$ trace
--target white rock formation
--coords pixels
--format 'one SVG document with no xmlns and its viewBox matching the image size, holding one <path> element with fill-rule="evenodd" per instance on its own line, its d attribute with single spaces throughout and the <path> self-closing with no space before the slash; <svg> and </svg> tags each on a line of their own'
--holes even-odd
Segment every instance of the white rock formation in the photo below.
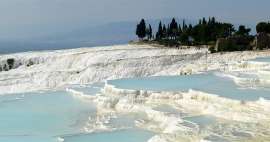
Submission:
<svg viewBox="0 0 270 142">
<path fill-rule="evenodd" d="M 52 51 L 32 52 L 21 53 L 6 55 L 0 55 L 0 64 L 6 64 L 7 59 L 15 59 L 14 67 L 15 69 L 0 72 L 0 94 L 15 93 L 28 91 L 32 91 L 57 88 L 62 87 L 68 84 L 80 84 L 104 81 L 108 79 L 115 79 L 131 77 L 138 77 L 160 75 L 174 75 L 195 73 L 199 71 L 204 71 L 206 68 L 211 69 L 221 69 L 226 64 L 253 58 L 260 56 L 264 56 L 269 55 L 269 52 L 239 52 L 220 54 L 209 54 L 207 61 L 205 56 L 207 49 L 203 48 L 199 49 L 195 48 L 183 49 L 182 50 L 154 47 L 143 45 L 122 45 L 120 46 L 114 46 L 76 49 Z"/>
</svg>

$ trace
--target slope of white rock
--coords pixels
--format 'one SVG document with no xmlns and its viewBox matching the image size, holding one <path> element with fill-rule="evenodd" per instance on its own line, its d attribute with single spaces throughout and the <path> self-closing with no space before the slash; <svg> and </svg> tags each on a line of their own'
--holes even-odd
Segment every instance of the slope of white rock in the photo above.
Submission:
<svg viewBox="0 0 270 142">
<path fill-rule="evenodd" d="M 207 70 L 223 70 L 224 75 L 231 77 L 237 83 L 241 85 L 250 82 L 249 78 L 245 78 L 238 76 L 238 72 L 245 73 L 251 75 L 257 75 L 261 86 L 265 85 L 269 85 L 269 64 L 265 63 L 251 62 L 246 62 L 246 60 L 270 55 L 270 51 L 253 51 L 226 53 L 206 54 L 208 51 L 204 48 L 199 49 L 195 48 L 183 49 L 179 50 L 175 49 L 162 48 L 143 45 L 123 45 L 117 46 L 85 48 L 66 50 L 22 53 L 6 55 L 0 55 L 0 94 L 16 93 L 66 87 L 71 84 L 82 84 L 100 82 L 106 82 L 104 88 L 98 94 L 94 95 L 85 94 L 85 92 L 71 88 L 66 88 L 66 91 L 70 93 L 75 97 L 84 100 L 91 100 L 97 104 L 97 114 L 93 116 L 89 116 L 87 123 L 84 128 L 85 132 L 109 131 L 117 129 L 108 125 L 111 119 L 117 116 L 117 114 L 143 114 L 144 118 L 135 121 L 135 126 L 155 132 L 156 136 L 152 137 L 148 142 L 181 142 L 185 141 L 200 142 L 208 142 L 212 141 L 209 136 L 213 134 L 217 137 L 221 137 L 235 141 L 246 141 L 247 139 L 237 135 L 251 136 L 249 141 L 260 139 L 264 140 L 269 139 L 270 105 L 270 101 L 262 98 L 256 101 L 250 102 L 246 102 L 220 97 L 214 94 L 209 94 L 192 90 L 184 92 L 129 90 L 119 88 L 107 83 L 106 80 L 111 79 L 165 75 L 179 75 L 197 73 Z M 216 124 L 212 125 L 205 129 L 201 129 L 198 124 L 185 120 L 183 114 L 188 112 L 191 115 L 210 115 L 222 120 Z M 153 109 L 155 105 L 159 106 L 164 104 L 177 109 L 180 114 L 174 115 Z M 2 71 L 4 66 L 8 66 L 7 59 L 14 59 L 14 65 L 6 71 Z"/>
<path fill-rule="evenodd" d="M 138 77 L 160 75 L 176 75 L 186 73 L 195 73 L 199 71 L 204 71 L 206 68 L 211 69 L 221 69 L 227 64 L 233 63 L 244 60 L 269 55 L 269 52 L 239 52 L 220 54 L 208 54 L 208 58 L 206 60 L 206 55 L 207 49 L 203 48 L 199 49 L 193 48 L 179 50 L 175 49 L 161 48 L 143 45 L 121 45 L 119 46 L 98 47 L 92 48 L 83 48 L 67 50 L 32 52 L 21 53 L 5 55 L 0 55 L 0 64 L 2 68 L 7 63 L 7 59 L 14 59 L 15 61 L 11 71 L 0 71 L 0 94 L 16 93 L 23 92 L 57 88 L 62 87 L 68 84 L 79 84 L 99 82 L 109 79 L 115 79 L 131 77 Z"/>
</svg>

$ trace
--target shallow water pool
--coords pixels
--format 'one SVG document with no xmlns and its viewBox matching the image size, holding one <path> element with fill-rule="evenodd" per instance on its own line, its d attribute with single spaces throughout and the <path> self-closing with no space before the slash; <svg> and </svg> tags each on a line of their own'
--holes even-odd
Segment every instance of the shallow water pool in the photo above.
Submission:
<svg viewBox="0 0 270 142">
<path fill-rule="evenodd" d="M 216 122 L 216 118 L 212 116 L 201 115 L 199 116 L 186 117 L 183 119 L 194 123 L 198 125 L 202 128 L 203 128 L 210 125 L 214 124 Z"/>
<path fill-rule="evenodd" d="M 96 104 L 89 100 L 82 100 L 64 91 L 46 91 L 48 92 L 36 93 L 32 93 L 8 95 L 0 96 L 0 142 L 58 142 L 64 138 L 66 142 L 90 142 L 88 141 L 99 142 L 107 141 L 116 142 L 147 142 L 147 140 L 153 136 L 153 133 L 146 131 L 135 129 L 134 122 L 134 117 L 130 116 L 120 116 L 111 120 L 109 126 L 116 128 L 116 131 L 110 132 L 104 132 L 88 134 L 83 130 L 89 122 L 89 116 L 96 117 Z M 82 89 L 85 91 L 94 91 L 87 87 Z M 125 128 L 125 130 L 119 131 L 117 129 L 120 128 Z"/>
<path fill-rule="evenodd" d="M 152 132 L 136 129 L 130 129 L 128 130 L 122 130 L 111 132 L 96 133 L 90 134 L 85 134 L 69 136 L 64 136 L 65 142 L 146 142 L 154 135 Z"/>
<path fill-rule="evenodd" d="M 247 88 L 241 88 L 237 85 L 236 85 L 232 79 L 226 77 L 222 77 L 218 75 L 214 72 L 208 72 L 210 73 L 205 73 L 192 75 L 188 76 L 165 76 L 159 77 L 137 78 L 128 79 L 112 80 L 108 81 L 108 83 L 113 85 L 118 88 L 127 89 L 140 90 L 163 91 L 187 91 L 190 89 L 206 92 L 207 93 L 216 94 L 223 97 L 240 100 L 251 101 L 257 100 L 261 97 L 266 99 L 270 99 L 270 90 L 266 88 L 255 89 Z"/>
<path fill-rule="evenodd" d="M 63 91 L 54 91 L 56 92 L 33 93 L 23 94 L 19 94 L 4 96 L 0 96 L 0 141 L 11 142 L 19 142 L 23 141 L 32 142 L 41 141 L 52 142 L 57 140 L 57 135 L 69 134 L 76 132 L 76 133 L 81 132 L 81 128 L 85 125 L 85 121 L 90 113 L 95 113 L 95 108 L 93 104 L 89 102 L 83 102 L 79 100 L 74 98 L 70 95 Z"/>
<path fill-rule="evenodd" d="M 257 58 L 250 61 L 263 62 L 270 63 L 270 57 L 261 57 Z"/>
<path fill-rule="evenodd" d="M 82 85 L 76 84 L 78 85 L 71 85 L 67 87 L 70 89 L 71 89 L 84 93 L 86 95 L 97 95 L 95 94 L 100 93 L 101 88 L 105 87 L 104 86 L 104 83 L 97 83 L 93 84 L 88 84 Z"/>
</svg>

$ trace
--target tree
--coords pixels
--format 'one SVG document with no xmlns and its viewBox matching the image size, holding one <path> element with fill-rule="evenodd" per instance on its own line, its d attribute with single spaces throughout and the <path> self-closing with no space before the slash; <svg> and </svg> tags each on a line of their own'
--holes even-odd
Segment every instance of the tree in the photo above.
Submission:
<svg viewBox="0 0 270 142">
<path fill-rule="evenodd" d="M 248 36 L 250 31 L 252 30 L 250 28 L 246 28 L 244 25 L 240 25 L 238 29 L 238 31 L 236 31 L 235 35 L 242 36 Z"/>
<path fill-rule="evenodd" d="M 137 35 L 140 40 L 141 38 L 141 31 L 142 33 L 141 29 L 141 25 L 139 24 L 137 24 L 136 32 L 136 36 Z"/>
<path fill-rule="evenodd" d="M 146 33 L 148 40 L 151 40 L 152 38 L 152 28 L 150 24 L 149 23 L 148 29 L 147 27 Z"/>
<path fill-rule="evenodd" d="M 11 59 L 7 59 L 7 62 L 9 69 L 12 69 L 14 65 L 15 61 L 13 58 L 9 58 Z"/>
<path fill-rule="evenodd" d="M 172 39 L 172 32 L 170 28 L 170 25 L 168 23 L 166 30 L 167 28 L 166 33 L 166 38 L 170 39 L 171 37 Z"/>
<path fill-rule="evenodd" d="M 216 24 L 216 20 L 215 17 L 212 17 L 210 23 L 212 24 Z"/>
<path fill-rule="evenodd" d="M 167 29 L 165 24 L 163 25 L 162 34 L 162 38 L 167 38 Z"/>
<path fill-rule="evenodd" d="M 162 22 L 160 21 L 159 23 L 158 30 L 156 34 L 156 39 L 159 40 L 163 38 L 163 33 Z"/>
<path fill-rule="evenodd" d="M 169 36 L 170 36 L 174 39 L 176 39 L 177 34 L 178 30 L 178 24 L 175 19 L 176 18 L 173 18 L 169 26 Z"/>
<path fill-rule="evenodd" d="M 252 41 L 249 39 L 254 37 L 249 36 L 250 29 L 245 27 L 246 26 L 241 25 L 235 33 L 234 26 L 230 23 L 220 22 L 216 21 L 215 17 L 210 17 L 206 20 L 205 18 L 200 18 L 198 24 L 190 25 L 192 24 L 186 24 L 185 19 L 181 25 L 177 23 L 176 19 L 174 17 L 168 25 L 163 24 L 162 21 L 159 22 L 158 29 L 155 35 L 156 35 L 155 40 L 160 44 L 167 46 L 177 46 L 180 42 L 184 45 L 190 45 L 190 43 L 197 45 L 205 44 L 210 45 L 214 45 L 218 39 L 225 39 L 225 40 L 229 39 L 237 41 L 235 43 L 237 48 L 233 48 L 225 49 L 223 50 L 246 50 L 246 43 L 250 44 L 252 42 L 244 42 L 247 41 Z M 136 33 L 141 40 L 147 36 L 148 40 L 152 39 L 153 32 L 150 23 L 146 28 L 144 19 L 137 25 Z M 256 28 L 258 33 L 263 32 L 267 35 L 270 31 L 270 24 L 265 22 L 260 22 Z M 227 43 L 228 47 L 233 45 Z M 239 35 L 237 36 L 231 36 L 233 35 Z"/>
<path fill-rule="evenodd" d="M 191 34 L 197 44 L 207 44 L 210 42 L 214 42 L 219 38 L 225 38 L 231 36 L 234 31 L 233 25 L 229 23 L 225 23 L 217 22 L 216 21 L 214 17 L 210 17 L 208 21 L 208 22 L 204 19 L 206 18 L 200 19 L 199 18 L 199 23 L 193 26 Z M 187 28 L 190 29 L 192 28 Z"/>
<path fill-rule="evenodd" d="M 153 36 L 153 33 L 151 25 L 149 23 L 149 36 L 151 40 Z"/>
<path fill-rule="evenodd" d="M 257 33 L 269 33 L 270 35 L 270 23 L 262 22 L 261 22 L 257 24 L 256 29 Z"/>
<path fill-rule="evenodd" d="M 203 24 L 202 23 L 202 20 L 200 18 L 199 20 L 199 25 Z"/>
<path fill-rule="evenodd" d="M 4 71 L 8 71 L 9 70 L 7 65 L 5 64 L 4 63 L 3 69 Z"/>
<path fill-rule="evenodd" d="M 204 18 L 206 17 L 203 17 L 202 22 L 203 25 L 206 25 L 207 23 L 206 19 Z"/>
<path fill-rule="evenodd" d="M 235 31 L 234 26 L 232 24 L 228 23 L 224 23 L 221 25 L 222 29 L 221 27 L 222 32 L 221 30 L 222 37 L 227 37 L 232 36 L 232 35 Z"/>
<path fill-rule="evenodd" d="M 183 20 L 182 27 L 182 32 L 186 32 L 187 28 L 187 26 L 185 22 L 185 20 Z"/>
<path fill-rule="evenodd" d="M 192 31 L 193 27 L 190 23 L 187 29 L 188 36 L 189 35 L 193 34 L 192 33 Z"/>
<path fill-rule="evenodd" d="M 146 24 L 144 19 L 142 19 L 140 23 L 137 25 L 136 34 L 141 40 L 145 38 L 146 34 Z"/>
<path fill-rule="evenodd" d="M 179 23 L 177 35 L 179 39 L 180 38 L 183 32 L 182 31 L 181 25 Z"/>
<path fill-rule="evenodd" d="M 181 37 L 180 38 L 181 43 L 184 44 L 188 44 L 189 35 L 186 33 L 182 33 Z"/>
</svg>

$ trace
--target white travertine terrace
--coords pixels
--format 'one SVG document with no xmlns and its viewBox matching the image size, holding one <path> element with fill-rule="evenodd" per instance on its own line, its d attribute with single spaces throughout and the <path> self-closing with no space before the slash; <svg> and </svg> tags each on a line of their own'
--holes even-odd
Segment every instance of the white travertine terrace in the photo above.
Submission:
<svg viewBox="0 0 270 142">
<path fill-rule="evenodd" d="M 270 101 L 262 98 L 256 101 L 242 101 L 223 98 L 215 94 L 209 94 L 193 90 L 186 92 L 182 92 L 134 90 L 129 90 L 121 88 L 117 88 L 113 85 L 108 83 L 106 80 L 137 77 L 181 75 L 186 74 L 193 74 L 208 70 L 220 70 L 225 74 L 219 74 L 232 78 L 238 86 L 244 85 L 253 81 L 262 86 L 269 86 L 269 64 L 265 63 L 251 62 L 246 60 L 262 57 L 270 56 L 270 51 L 248 51 L 240 52 L 208 54 L 206 60 L 206 55 L 207 49 L 203 48 L 199 49 L 194 47 L 179 50 L 141 45 L 123 45 L 117 46 L 73 49 L 69 50 L 34 52 L 21 53 L 6 55 L 0 55 L 0 65 L 8 64 L 6 62 L 9 58 L 15 59 L 14 68 L 8 71 L 4 71 L 0 72 L 0 94 L 5 95 L 11 93 L 17 93 L 51 89 L 65 88 L 69 84 L 86 84 L 98 82 L 106 82 L 105 85 L 100 94 L 92 96 L 87 95 L 75 89 L 66 88 L 66 91 L 81 99 L 89 99 L 97 104 L 97 115 L 95 118 L 89 117 L 89 121 L 84 128 L 85 132 L 104 131 L 109 131 L 112 129 L 106 125 L 115 114 L 130 114 L 134 113 L 139 114 L 143 114 L 145 118 L 135 122 L 136 126 L 158 133 L 147 142 L 205 142 L 212 141 L 205 137 L 212 133 L 219 137 L 224 137 L 234 141 L 245 141 L 248 139 L 237 139 L 236 134 L 250 136 L 249 140 L 259 139 L 263 141 L 270 141 Z M 222 120 L 217 124 L 206 129 L 206 132 L 201 132 L 199 126 L 188 121 L 184 120 L 184 116 L 170 115 L 152 108 L 156 105 L 164 105 L 164 104 L 193 115 L 210 115 Z M 254 81 L 237 75 L 239 71 L 258 76 Z M 235 131 L 241 129 L 241 132 Z"/>
<path fill-rule="evenodd" d="M 27 92 L 48 89 L 55 89 L 70 84 L 81 84 L 99 82 L 110 79 L 114 79 L 136 77 L 142 77 L 160 75 L 176 75 L 196 73 L 201 71 L 219 69 L 227 69 L 227 65 L 234 64 L 246 60 L 270 55 L 270 52 L 266 51 L 251 51 L 227 53 L 208 54 L 206 60 L 206 52 L 208 52 L 206 48 L 197 48 L 193 47 L 186 49 L 174 49 L 148 46 L 146 45 L 118 45 L 120 46 L 115 46 L 88 48 L 84 48 L 64 50 L 33 52 L 20 53 L 5 55 L 0 55 L 0 63 L 3 67 L 7 63 L 7 59 L 14 59 L 14 69 L 0 72 L 0 94 Z"/>
</svg>

